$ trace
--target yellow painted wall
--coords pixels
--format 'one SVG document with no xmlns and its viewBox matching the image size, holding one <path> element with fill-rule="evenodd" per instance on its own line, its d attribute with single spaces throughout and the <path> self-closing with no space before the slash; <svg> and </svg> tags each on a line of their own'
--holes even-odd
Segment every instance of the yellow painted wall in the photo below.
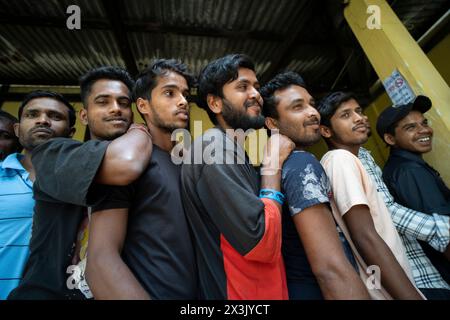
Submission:
<svg viewBox="0 0 450 320">
<path fill-rule="evenodd" d="M 375 157 L 375 159 L 380 166 L 383 166 L 389 155 L 389 150 L 375 131 L 376 119 L 381 112 L 392 103 L 387 94 L 383 92 L 371 105 L 366 108 L 365 112 L 369 117 L 373 130 L 373 134 L 367 145 Z M 444 39 L 433 48 L 427 55 L 432 63 L 449 86 L 450 86 L 450 65 L 449 61 L 450 53 L 450 35 L 447 35 Z M 447 127 L 440 126 L 436 123 L 430 122 L 431 127 L 434 128 L 435 134 L 435 139 L 439 139 L 439 135 L 450 135 L 450 131 L 446 128 L 450 127 L 450 119 L 442 119 L 447 125 Z M 435 147 L 434 147 L 433 151 L 423 157 L 426 159 L 434 154 L 438 154 L 442 151 Z M 448 166 L 440 170 L 442 175 L 450 176 L 450 166 Z M 450 108 L 450 100 L 447 105 L 443 108 Z M 446 145 L 447 151 L 450 147 L 450 146 Z M 450 181 L 445 182 L 450 183 Z"/>
</svg>

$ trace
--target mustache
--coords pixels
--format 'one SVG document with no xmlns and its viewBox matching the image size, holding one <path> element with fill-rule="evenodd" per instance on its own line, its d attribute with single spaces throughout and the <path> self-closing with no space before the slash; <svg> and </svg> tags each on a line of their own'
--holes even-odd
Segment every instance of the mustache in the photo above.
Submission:
<svg viewBox="0 0 450 320">
<path fill-rule="evenodd" d="M 351 129 L 353 130 L 351 131 L 355 131 L 361 128 L 366 128 L 367 130 L 371 130 L 370 129 L 366 123 L 361 124 L 357 125 Z"/>
<path fill-rule="evenodd" d="M 320 125 L 320 121 L 319 120 L 317 117 L 313 117 L 309 120 L 304 122 L 303 125 L 305 127 L 311 125 Z"/>
<path fill-rule="evenodd" d="M 181 113 L 185 114 L 189 116 L 189 111 L 184 109 L 179 109 L 181 110 L 178 110 L 173 114 L 177 115 Z"/>
<path fill-rule="evenodd" d="M 109 117 L 103 118 L 103 120 L 107 121 L 120 120 L 126 122 L 128 122 L 128 119 L 124 118 L 125 117 L 115 116 L 111 116 Z"/>
<path fill-rule="evenodd" d="M 44 131 L 48 133 L 53 135 L 54 133 L 55 135 L 55 131 L 52 129 L 46 126 L 37 126 L 33 128 L 30 133 L 32 134 L 36 132 L 37 131 Z"/>
<path fill-rule="evenodd" d="M 262 107 L 262 105 L 258 102 L 260 101 L 254 100 L 248 100 L 244 102 L 244 106 L 247 110 L 250 107 L 255 105 L 259 106 L 260 110 Z"/>
</svg>

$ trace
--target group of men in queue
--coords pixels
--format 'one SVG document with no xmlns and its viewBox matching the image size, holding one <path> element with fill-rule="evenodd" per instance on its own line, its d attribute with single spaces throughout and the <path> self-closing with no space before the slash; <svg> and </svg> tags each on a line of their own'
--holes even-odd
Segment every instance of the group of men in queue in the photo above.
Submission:
<svg viewBox="0 0 450 320">
<path fill-rule="evenodd" d="M 423 114 L 431 108 L 431 100 L 421 95 L 409 104 L 387 108 L 378 118 L 376 130 L 392 151 L 383 173 L 363 146 L 371 134 L 369 122 L 353 93 L 333 92 L 316 104 L 300 75 L 292 72 L 281 73 L 261 88 L 251 58 L 241 54 L 232 54 L 210 62 L 195 80 L 184 64 L 175 60 L 158 59 L 133 80 L 126 71 L 116 67 L 103 67 L 91 70 L 80 79 L 83 106 L 78 117 L 89 129 L 91 139 L 85 143 L 74 140 L 75 110 L 61 94 L 38 90 L 27 95 L 19 109 L 19 121 L 4 112 L 0 114 L 0 141 L 3 151 L 0 173 L 0 299 L 250 299 L 450 299 L 450 191 L 437 172 L 422 159 L 422 154 L 431 151 L 433 133 Z M 199 107 L 206 110 L 215 127 L 204 132 L 185 153 L 195 159 L 197 150 L 213 149 L 215 161 L 174 164 L 170 153 L 174 145 L 171 137 L 174 130 L 187 128 L 189 119 L 189 91 L 198 82 Z M 273 133 L 268 140 L 261 167 L 257 169 L 251 164 L 240 139 L 229 129 L 258 129 L 264 126 Z M 320 141 L 322 136 L 330 149 L 320 161 L 304 149 Z M 132 124 L 131 102 L 134 102 L 146 125 Z M 379 268 L 375 284 L 368 280 L 372 266 Z M 67 270 L 75 270 L 80 274 L 73 287 Z"/>
</svg>

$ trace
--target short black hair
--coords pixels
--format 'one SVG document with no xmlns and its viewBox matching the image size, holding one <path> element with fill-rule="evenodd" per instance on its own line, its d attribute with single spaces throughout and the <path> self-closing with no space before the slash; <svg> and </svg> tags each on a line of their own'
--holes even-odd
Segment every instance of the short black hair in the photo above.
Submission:
<svg viewBox="0 0 450 320">
<path fill-rule="evenodd" d="M 133 93 L 133 99 L 136 100 L 139 98 L 151 99 L 151 92 L 157 85 L 157 77 L 167 75 L 168 72 L 174 72 L 180 75 L 186 79 L 189 88 L 192 88 L 195 84 L 195 77 L 188 71 L 188 67 L 180 61 L 175 59 L 159 59 L 154 61 L 151 65 L 140 73 L 137 78 L 134 86 Z"/>
<path fill-rule="evenodd" d="M 322 124 L 328 127 L 332 127 L 331 126 L 330 120 L 337 110 L 341 104 L 348 101 L 352 99 L 358 101 L 355 94 L 352 92 L 347 92 L 339 91 L 333 92 L 328 94 L 321 100 L 316 108 L 320 114 L 321 118 L 321 124 Z"/>
<path fill-rule="evenodd" d="M 101 79 L 116 80 L 123 82 L 129 90 L 130 94 L 132 93 L 134 85 L 134 81 L 126 70 L 119 67 L 113 66 L 103 66 L 101 67 L 95 68 L 88 71 L 87 73 L 80 77 L 80 94 L 85 108 L 87 108 L 87 98 L 91 91 L 93 84 L 97 81 Z"/>
<path fill-rule="evenodd" d="M 214 124 L 217 124 L 216 115 L 209 109 L 207 102 L 207 96 L 210 94 L 223 98 L 223 86 L 227 83 L 235 80 L 238 76 L 240 68 L 246 68 L 255 72 L 255 66 L 251 58 L 244 54 L 230 54 L 212 61 L 204 67 L 200 73 L 198 81 L 198 94 L 199 98 L 198 101 L 199 107 L 207 111 L 210 119 Z"/>
<path fill-rule="evenodd" d="M 75 111 L 74 107 L 70 103 L 62 94 L 55 92 L 43 90 L 36 90 L 27 94 L 21 104 L 18 113 L 19 119 L 21 119 L 23 111 L 25 107 L 31 100 L 39 98 L 50 98 L 58 101 L 65 105 L 68 109 L 69 119 L 69 126 L 72 127 L 75 125 L 76 118 Z"/>
<path fill-rule="evenodd" d="M 278 120 L 278 112 L 276 107 L 278 103 L 274 95 L 275 91 L 284 89 L 289 87 L 292 85 L 296 85 L 301 87 L 306 88 L 306 84 L 302 77 L 298 74 L 291 71 L 287 71 L 277 75 L 271 80 L 262 87 L 260 91 L 262 97 L 264 101 L 263 108 L 263 115 L 266 117 L 270 117 Z"/>
<path fill-rule="evenodd" d="M 14 124 L 19 122 L 18 119 L 9 113 L 5 111 L 1 110 L 0 111 L 0 120 L 5 120 L 10 123 Z"/>
</svg>

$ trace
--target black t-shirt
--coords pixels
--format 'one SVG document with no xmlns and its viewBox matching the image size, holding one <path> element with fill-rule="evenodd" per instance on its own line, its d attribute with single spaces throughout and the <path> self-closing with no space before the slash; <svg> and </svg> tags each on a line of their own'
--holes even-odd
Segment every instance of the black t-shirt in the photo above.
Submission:
<svg viewBox="0 0 450 320">
<path fill-rule="evenodd" d="M 93 214 L 97 211 L 118 208 L 129 208 L 129 214 L 127 232 L 122 252 L 122 258 L 152 299 L 197 299 L 197 272 L 195 264 L 195 255 L 190 233 L 183 207 L 180 192 L 180 166 L 174 164 L 171 160 L 170 154 L 154 146 L 149 166 L 139 179 L 125 187 L 111 187 L 108 196 L 100 203 L 93 207 Z"/>
<path fill-rule="evenodd" d="M 193 233 L 196 246 L 197 262 L 199 270 L 199 288 L 202 299 L 228 299 L 230 277 L 234 277 L 236 272 L 226 271 L 233 264 L 243 273 L 238 276 L 245 278 L 248 270 L 243 268 L 246 264 L 242 258 L 256 246 L 263 237 L 265 232 L 265 222 L 264 203 L 257 197 L 260 182 L 257 172 L 250 163 L 244 149 L 228 138 L 223 131 L 215 127 L 205 132 L 203 136 L 196 139 L 189 152 L 189 162 L 185 162 L 182 167 L 182 197 L 187 217 Z M 230 255 L 228 246 L 224 246 L 224 238 L 228 241 L 240 256 L 234 255 L 232 259 L 237 259 L 232 263 L 226 262 Z M 251 287 L 244 289 L 251 293 L 258 289 Z M 254 279 L 260 276 L 252 274 Z M 246 286 L 241 283 L 242 288 Z"/>
<path fill-rule="evenodd" d="M 90 141 L 83 143 L 71 139 L 61 138 L 56 138 L 36 147 L 32 154 L 32 162 L 36 172 L 36 179 L 33 186 L 34 197 L 36 202 L 34 212 L 32 231 L 30 242 L 30 255 L 24 271 L 23 277 L 18 287 L 10 293 L 8 299 L 83 299 L 81 292 L 76 289 L 69 289 L 66 282 L 70 275 L 66 273 L 71 261 L 78 228 L 83 217 L 86 213 L 86 206 L 90 206 L 97 197 L 95 188 L 92 182 L 101 163 L 109 141 Z"/>
</svg>

